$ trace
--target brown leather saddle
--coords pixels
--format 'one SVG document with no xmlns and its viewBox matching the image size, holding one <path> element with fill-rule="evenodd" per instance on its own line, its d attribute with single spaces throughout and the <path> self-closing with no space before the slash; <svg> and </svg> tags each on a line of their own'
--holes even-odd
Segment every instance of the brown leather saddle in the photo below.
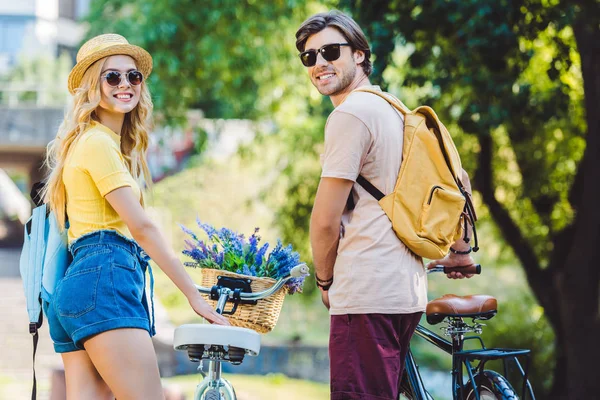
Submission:
<svg viewBox="0 0 600 400">
<path fill-rule="evenodd" d="M 427 304 L 426 311 L 426 315 L 428 323 L 433 325 L 442 322 L 446 317 L 455 318 L 459 318 L 463 317 L 481 320 L 490 320 L 497 312 L 497 301 L 494 297 L 487 295 L 480 295 L 458 296 L 451 294 L 447 294 L 439 298 L 431 301 Z"/>
</svg>

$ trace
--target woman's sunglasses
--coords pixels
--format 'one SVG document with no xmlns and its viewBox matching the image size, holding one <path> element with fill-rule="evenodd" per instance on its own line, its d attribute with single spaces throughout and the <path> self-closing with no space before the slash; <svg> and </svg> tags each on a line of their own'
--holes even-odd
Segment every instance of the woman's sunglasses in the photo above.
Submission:
<svg viewBox="0 0 600 400">
<path fill-rule="evenodd" d="M 305 67 L 311 67 L 316 64 L 318 52 L 322 55 L 323 59 L 327 61 L 334 61 L 339 59 L 341 53 L 340 48 L 342 46 L 352 46 L 348 43 L 335 43 L 322 46 L 320 49 L 316 50 L 313 49 L 305 51 L 299 54 L 301 61 Z"/>
<path fill-rule="evenodd" d="M 143 80 L 143 74 L 137 70 L 133 70 L 126 73 L 122 73 L 115 71 L 111 71 L 107 73 L 103 76 L 106 81 L 110 86 L 115 87 L 119 86 L 122 81 L 122 77 L 124 74 L 126 78 L 130 85 L 135 86 L 140 85 Z"/>
</svg>

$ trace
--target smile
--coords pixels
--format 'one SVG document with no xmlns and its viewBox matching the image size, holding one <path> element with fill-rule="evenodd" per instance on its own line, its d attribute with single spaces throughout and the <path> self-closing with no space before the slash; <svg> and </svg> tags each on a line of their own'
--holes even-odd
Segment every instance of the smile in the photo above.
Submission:
<svg viewBox="0 0 600 400">
<path fill-rule="evenodd" d="M 133 94 L 127 93 L 120 93 L 113 96 L 114 97 L 120 100 L 130 100 L 132 97 L 133 99 Z"/>
<path fill-rule="evenodd" d="M 317 77 L 318 80 L 326 80 L 333 77 L 335 74 L 331 73 L 333 74 L 328 74 L 322 75 Z"/>
</svg>

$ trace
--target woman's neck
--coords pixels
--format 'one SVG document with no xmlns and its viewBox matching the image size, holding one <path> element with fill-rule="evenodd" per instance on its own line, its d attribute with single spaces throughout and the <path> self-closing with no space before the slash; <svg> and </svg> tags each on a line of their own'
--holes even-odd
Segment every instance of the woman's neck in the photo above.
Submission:
<svg viewBox="0 0 600 400">
<path fill-rule="evenodd" d="M 101 108 L 97 108 L 96 112 L 101 124 L 105 125 L 107 127 L 117 134 L 121 136 L 121 131 L 123 126 L 125 114 L 119 113 L 113 113 Z"/>
</svg>

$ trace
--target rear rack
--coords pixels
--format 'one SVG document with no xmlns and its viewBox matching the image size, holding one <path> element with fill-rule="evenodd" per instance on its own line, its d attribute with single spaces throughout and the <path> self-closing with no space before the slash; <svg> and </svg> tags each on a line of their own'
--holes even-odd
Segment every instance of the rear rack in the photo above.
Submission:
<svg viewBox="0 0 600 400">
<path fill-rule="evenodd" d="M 524 400 L 528 398 L 535 399 L 531 385 L 528 380 L 528 373 L 530 362 L 530 350 L 526 349 L 512 349 L 494 348 L 488 349 L 484 347 L 482 349 L 472 350 L 465 350 L 454 353 L 460 363 L 464 364 L 472 382 L 474 382 L 473 370 L 479 370 L 481 373 L 484 369 L 485 363 L 491 360 L 502 360 L 504 376 L 508 378 L 509 362 L 513 361 L 523 379 L 520 398 Z M 475 367 L 470 366 L 472 361 L 479 361 L 479 364 Z M 519 357 L 524 358 L 524 365 L 519 361 Z M 526 396 L 529 392 L 529 397 Z"/>
</svg>

